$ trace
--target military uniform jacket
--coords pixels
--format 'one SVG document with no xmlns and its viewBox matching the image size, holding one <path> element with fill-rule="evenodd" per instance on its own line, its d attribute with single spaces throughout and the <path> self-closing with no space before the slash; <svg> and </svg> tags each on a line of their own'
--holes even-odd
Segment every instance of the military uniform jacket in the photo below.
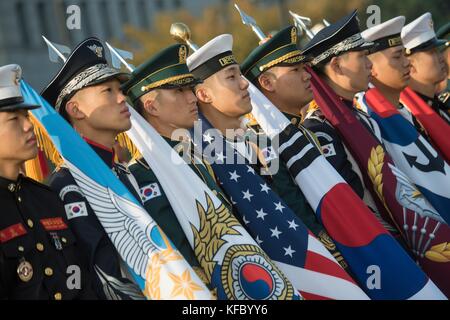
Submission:
<svg viewBox="0 0 450 320">
<path fill-rule="evenodd" d="M 441 95 L 441 100 L 439 97 L 435 96 L 432 98 L 430 98 L 417 92 L 416 92 L 436 113 L 450 125 L 450 99 L 448 99 L 448 92 L 445 94 Z"/>
<path fill-rule="evenodd" d="M 279 161 L 278 171 L 273 174 L 260 175 L 268 183 L 271 188 L 278 196 L 284 200 L 289 207 L 308 228 L 324 245 L 346 271 L 350 273 L 346 262 L 330 237 L 325 230 L 322 224 L 317 220 L 316 216 L 299 187 L 290 173 L 286 165 L 283 161 Z M 318 143 L 317 138 L 301 125 L 301 117 L 283 112 L 284 115 L 308 137 L 309 141 L 318 148 L 320 147 Z M 264 158 L 259 161 L 254 165 L 255 169 L 262 169 L 266 166 L 278 156 L 273 151 L 270 146 L 270 140 L 266 136 L 269 151 L 263 150 L 261 153 Z M 265 134 L 260 126 L 256 123 L 250 123 L 249 126 L 254 133 L 265 136 Z M 259 172 L 259 170 L 254 171 Z"/>
<path fill-rule="evenodd" d="M 352 165 L 348 158 L 346 149 L 340 137 L 334 128 L 325 118 L 319 109 L 312 109 L 307 114 L 302 124 L 306 128 L 314 133 L 319 141 L 324 155 L 328 161 L 360 197 L 362 199 L 364 196 L 364 190 L 362 182 L 356 172 L 352 169 Z"/>
<path fill-rule="evenodd" d="M 201 277 L 203 272 L 193 250 L 190 245 L 188 240 L 165 193 L 153 171 L 144 159 L 140 158 L 130 164 L 129 168 L 136 180 L 139 186 L 141 200 L 146 210 L 172 242 L 186 260 Z M 191 161 L 188 165 L 219 198 L 231 211 L 232 207 L 222 190 L 217 184 L 214 174 L 210 166 L 203 161 L 201 155 L 196 158 L 197 162 L 193 161 L 195 157 L 192 143 L 189 149 L 191 153 L 190 157 Z M 174 141 L 167 138 L 163 137 L 166 142 L 182 156 L 186 151 L 187 147 L 176 148 L 176 146 L 182 146 L 179 141 Z"/>
<path fill-rule="evenodd" d="M 20 176 L 16 182 L 0 177 L 0 197 L 1 201 L 0 226 L 0 299 L 38 300 L 43 299 L 96 299 L 97 297 L 91 289 L 89 273 L 85 264 L 79 256 L 80 247 L 65 218 L 63 205 L 57 195 L 48 187 L 26 177 Z"/>
<path fill-rule="evenodd" d="M 64 204 L 67 217 L 70 227 L 76 235 L 78 239 L 84 262 L 88 266 L 93 279 L 93 287 L 98 296 L 102 299 L 114 300 L 123 299 L 143 299 L 142 294 L 138 287 L 127 276 L 126 271 L 126 267 L 121 268 L 122 261 L 109 237 L 103 228 L 90 205 L 67 168 L 63 167 L 51 175 L 50 182 L 51 188 L 57 192 Z M 90 141 L 87 141 L 93 149 L 112 170 L 131 192 L 139 199 L 135 190 L 128 177 L 130 175 L 128 170 L 123 166 L 114 162 L 114 151 Z"/>
</svg>

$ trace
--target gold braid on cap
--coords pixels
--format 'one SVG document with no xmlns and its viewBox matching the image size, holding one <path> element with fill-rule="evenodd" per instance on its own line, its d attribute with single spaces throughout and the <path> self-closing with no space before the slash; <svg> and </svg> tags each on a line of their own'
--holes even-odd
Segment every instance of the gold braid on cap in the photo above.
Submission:
<svg viewBox="0 0 450 320">
<path fill-rule="evenodd" d="M 280 63 L 284 62 L 288 62 L 292 63 L 304 61 L 305 57 L 301 55 L 301 51 L 300 50 L 296 50 L 291 52 L 290 52 L 276 59 L 275 59 L 264 65 L 259 67 L 259 70 L 262 72 Z M 298 56 L 298 60 L 296 61 L 286 61 L 294 57 Z"/>
<path fill-rule="evenodd" d="M 141 91 L 145 92 L 146 91 L 159 87 L 166 84 L 181 85 L 187 84 L 193 81 L 195 79 L 194 78 L 193 74 L 185 74 L 183 75 L 175 76 L 171 77 L 158 81 L 155 82 L 148 85 L 144 86 L 141 87 Z"/>
</svg>

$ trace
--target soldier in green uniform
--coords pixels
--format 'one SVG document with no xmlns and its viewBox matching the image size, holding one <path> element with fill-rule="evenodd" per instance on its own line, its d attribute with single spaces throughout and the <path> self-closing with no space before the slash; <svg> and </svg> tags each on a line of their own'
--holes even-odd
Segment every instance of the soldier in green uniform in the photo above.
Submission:
<svg viewBox="0 0 450 320">
<path fill-rule="evenodd" d="M 260 140 L 267 140 L 264 144 L 268 147 L 261 149 L 248 142 L 247 137 L 253 134 L 264 135 L 260 132 L 252 132 L 253 129 L 246 128 L 241 119 L 251 111 L 251 103 L 247 89 L 249 85 L 247 80 L 242 77 L 241 70 L 232 53 L 232 36 L 224 34 L 214 38 L 199 49 L 188 58 L 188 66 L 193 74 L 204 81 L 195 88 L 200 110 L 207 120 L 238 148 L 240 153 L 256 166 L 258 170 L 269 185 L 288 205 L 316 235 L 324 239 L 325 244 L 333 253 L 338 261 L 342 262 L 343 267 L 347 266 L 339 252 L 333 251 L 334 246 L 321 225 L 317 222 L 313 211 L 299 188 L 288 171 L 286 165 L 279 160 L 269 143 L 267 137 L 263 136 Z M 278 161 L 278 169 L 275 173 L 270 166 L 273 161 Z M 234 135 L 229 134 L 234 131 Z"/>
<path fill-rule="evenodd" d="M 193 91 L 193 86 L 199 82 L 189 71 L 186 65 L 186 58 L 189 50 L 187 46 L 177 44 L 163 50 L 135 69 L 129 81 L 124 84 L 122 88 L 134 107 L 163 138 L 172 147 L 185 159 L 189 159 L 189 166 L 218 197 L 226 205 L 231 209 L 231 205 L 216 182 L 214 175 L 209 165 L 201 160 L 202 157 L 196 154 L 192 144 L 183 133 L 192 128 L 198 118 L 197 99 Z M 145 208 L 195 270 L 202 275 L 199 263 L 181 227 L 166 195 L 155 174 L 143 157 L 139 157 L 130 163 L 129 169 L 136 179 L 140 190 L 140 196 Z"/>
</svg>

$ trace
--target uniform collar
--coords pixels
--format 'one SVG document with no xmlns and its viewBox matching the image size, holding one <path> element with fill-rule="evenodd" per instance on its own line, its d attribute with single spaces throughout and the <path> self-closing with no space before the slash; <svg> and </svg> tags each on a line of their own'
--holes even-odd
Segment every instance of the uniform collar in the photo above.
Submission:
<svg viewBox="0 0 450 320">
<path fill-rule="evenodd" d="M 83 139 L 88 143 L 97 154 L 105 163 L 109 168 L 113 168 L 115 155 L 114 149 L 110 148 L 95 142 L 89 139 L 84 137 Z"/>
<path fill-rule="evenodd" d="M 302 119 L 303 118 L 299 115 L 297 115 L 290 113 L 286 112 L 282 112 L 290 121 L 293 125 L 297 126 L 301 123 Z"/>
<path fill-rule="evenodd" d="M 352 109 L 353 109 L 353 101 L 349 100 L 346 99 L 340 96 L 339 95 L 339 99 L 348 107 Z"/>
<path fill-rule="evenodd" d="M 20 174 L 19 175 L 16 181 L 12 180 L 2 177 L 0 177 L 0 189 L 5 189 L 11 192 L 15 192 L 22 182 L 23 176 L 24 175 Z"/>
</svg>

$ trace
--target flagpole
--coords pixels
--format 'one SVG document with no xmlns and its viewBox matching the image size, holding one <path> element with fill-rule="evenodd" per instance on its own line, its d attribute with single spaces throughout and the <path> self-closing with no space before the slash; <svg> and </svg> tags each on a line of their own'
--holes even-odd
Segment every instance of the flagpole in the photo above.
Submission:
<svg viewBox="0 0 450 320">
<path fill-rule="evenodd" d="M 176 22 L 171 25 L 170 30 L 170 34 L 175 41 L 186 44 L 195 52 L 199 49 L 199 46 L 192 42 L 191 39 L 191 32 L 189 28 L 186 24 L 180 22 Z"/>
<path fill-rule="evenodd" d="M 106 45 L 112 54 L 114 54 L 130 72 L 133 72 L 134 70 L 126 61 L 117 51 L 114 47 L 113 47 L 107 42 L 105 42 Z"/>
<path fill-rule="evenodd" d="M 64 63 L 66 62 L 67 58 L 51 43 L 46 37 L 42 35 L 42 37 L 46 43 L 48 47 L 52 49 L 61 59 L 63 62 Z"/>
<path fill-rule="evenodd" d="M 300 28 L 304 30 L 308 38 L 311 39 L 314 37 L 314 33 L 308 28 L 304 21 L 304 20 L 308 21 L 308 25 L 309 24 L 311 23 L 311 19 L 306 17 L 303 17 L 291 11 L 289 11 L 289 12 L 293 19 L 295 24 Z"/>
<path fill-rule="evenodd" d="M 242 23 L 245 25 L 249 25 L 260 40 L 263 40 L 267 38 L 263 31 L 260 28 L 256 23 L 256 22 L 252 17 L 248 16 L 245 12 L 241 10 L 237 4 L 235 4 L 235 7 L 239 13 L 241 17 Z"/>
</svg>

